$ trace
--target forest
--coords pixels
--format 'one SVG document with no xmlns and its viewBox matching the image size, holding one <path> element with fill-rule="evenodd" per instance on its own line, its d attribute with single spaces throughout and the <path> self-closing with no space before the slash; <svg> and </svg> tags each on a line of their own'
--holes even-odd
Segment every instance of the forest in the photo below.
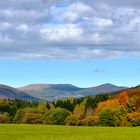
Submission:
<svg viewBox="0 0 140 140">
<path fill-rule="evenodd" d="M 138 87 L 126 90 L 121 92 L 121 93 L 113 95 L 114 94 L 105 94 L 94 96 L 90 96 L 79 98 L 73 98 L 73 97 L 61 100 L 51 102 L 45 101 L 37 103 L 38 102 L 32 102 L 20 100 L 17 99 L 13 100 L 1 99 L 0 102 L 0 123 L 4 123 L 25 124 L 38 124 L 57 125 L 61 125 L 84 126 L 114 126 L 112 127 L 119 126 L 139 126 L 140 124 L 140 88 L 138 85 Z"/>
</svg>

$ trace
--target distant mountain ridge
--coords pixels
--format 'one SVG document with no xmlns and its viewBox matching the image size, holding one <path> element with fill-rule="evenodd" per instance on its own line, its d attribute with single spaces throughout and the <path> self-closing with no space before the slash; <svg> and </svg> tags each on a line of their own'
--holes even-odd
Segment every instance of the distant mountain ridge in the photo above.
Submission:
<svg viewBox="0 0 140 140">
<path fill-rule="evenodd" d="M 105 93 L 109 93 L 123 90 L 127 88 L 128 87 L 118 86 L 108 83 L 105 84 L 99 85 L 100 86 L 93 87 L 82 89 L 81 89 L 79 93 L 85 95 L 95 95 Z"/>
<path fill-rule="evenodd" d="M 31 84 L 33 85 L 28 85 L 24 87 L 18 88 L 18 90 L 22 91 L 32 96 L 45 100 L 47 99 L 48 100 L 57 99 L 61 99 L 62 97 L 66 98 L 67 97 L 74 96 L 73 94 L 78 91 L 82 89 L 80 88 L 79 88 L 70 84 Z"/>
<path fill-rule="evenodd" d="M 122 87 L 113 85 L 109 83 L 98 86 L 87 88 L 80 88 L 70 84 L 36 84 L 28 85 L 24 87 L 18 88 L 18 90 L 22 91 L 34 97 L 39 98 L 45 100 L 51 100 L 64 98 L 71 97 L 71 96 L 75 97 L 90 96 L 88 95 L 94 96 L 98 94 L 109 93 L 110 93 L 123 90 L 127 88 L 128 87 Z"/>
<path fill-rule="evenodd" d="M 128 88 L 124 87 L 119 87 L 108 83 L 99 86 L 87 88 L 83 88 L 77 87 L 73 85 L 69 84 L 35 84 L 29 85 L 22 87 L 18 88 L 14 88 L 9 86 L 4 85 L 0 85 L 0 98 L 11 99 L 20 99 L 30 101 L 35 101 L 48 100 L 53 101 L 51 100 L 56 100 L 64 98 L 73 97 L 77 97 L 75 98 L 86 96 L 94 96 L 99 94 L 103 94 L 105 93 L 110 94 L 113 92 L 121 91 Z"/>
<path fill-rule="evenodd" d="M 30 101 L 40 101 L 40 99 L 36 98 L 25 93 L 24 92 L 12 87 L 4 85 L 0 85 L 0 100 L 1 98 L 4 99 L 2 98 L 7 99 L 20 99 Z"/>
</svg>

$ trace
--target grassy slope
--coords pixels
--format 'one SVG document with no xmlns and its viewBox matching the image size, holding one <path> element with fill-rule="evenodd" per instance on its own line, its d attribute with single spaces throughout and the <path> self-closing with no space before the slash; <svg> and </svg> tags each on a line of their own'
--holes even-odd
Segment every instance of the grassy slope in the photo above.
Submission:
<svg viewBox="0 0 140 140">
<path fill-rule="evenodd" d="M 0 140 L 140 140 L 140 127 L 123 128 L 119 127 L 112 128 L 110 127 L 79 127 L 59 126 L 55 126 L 35 125 L 16 125 L 10 124 L 12 125 L 0 125 Z"/>
</svg>

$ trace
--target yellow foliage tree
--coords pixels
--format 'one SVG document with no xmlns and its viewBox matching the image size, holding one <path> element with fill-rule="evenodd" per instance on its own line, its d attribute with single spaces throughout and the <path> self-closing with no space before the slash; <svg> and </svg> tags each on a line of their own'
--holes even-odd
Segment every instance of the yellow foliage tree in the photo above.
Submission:
<svg viewBox="0 0 140 140">
<path fill-rule="evenodd" d="M 118 107 L 120 106 L 119 100 L 117 99 L 112 99 L 110 100 L 109 100 L 102 102 L 99 103 L 96 109 L 96 113 L 99 113 L 106 108 L 111 110 L 112 111 L 113 111 Z"/>
</svg>

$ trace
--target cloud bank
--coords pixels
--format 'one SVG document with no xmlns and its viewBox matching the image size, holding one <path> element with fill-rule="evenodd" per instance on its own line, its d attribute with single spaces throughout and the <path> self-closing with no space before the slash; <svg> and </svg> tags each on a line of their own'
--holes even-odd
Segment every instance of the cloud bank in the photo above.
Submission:
<svg viewBox="0 0 140 140">
<path fill-rule="evenodd" d="M 6 1 L 0 1 L 0 59 L 97 59 L 118 57 L 127 56 L 140 56 L 140 0 L 117 0 L 100 0 L 96 1 L 88 0 L 24 0 L 8 0 Z"/>
</svg>

